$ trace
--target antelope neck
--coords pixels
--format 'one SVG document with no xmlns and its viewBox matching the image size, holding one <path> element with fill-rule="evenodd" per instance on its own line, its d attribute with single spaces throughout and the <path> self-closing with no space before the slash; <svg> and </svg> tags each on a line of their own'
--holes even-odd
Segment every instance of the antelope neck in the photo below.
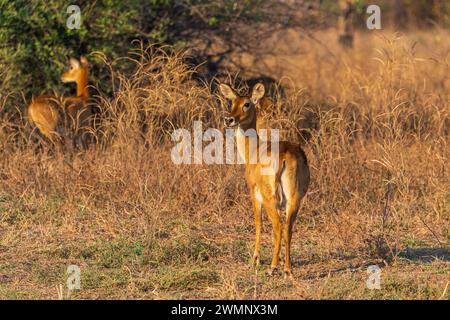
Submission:
<svg viewBox="0 0 450 320">
<path fill-rule="evenodd" d="M 236 138 L 237 148 L 240 158 L 245 160 L 246 165 L 249 161 L 250 157 L 249 156 L 251 151 L 252 154 L 256 152 L 257 152 L 259 141 L 259 137 L 255 127 L 254 129 L 253 127 L 246 129 L 244 129 L 239 126 L 236 130 Z M 251 130 L 253 129 L 255 133 L 255 137 L 251 137 L 251 136 L 245 134 L 247 130 Z M 250 139 L 255 139 L 254 143 L 250 143 Z"/>
<path fill-rule="evenodd" d="M 80 97 L 86 97 L 86 99 L 89 95 L 88 88 L 88 74 L 86 70 L 86 74 L 77 81 L 77 96 Z"/>
</svg>

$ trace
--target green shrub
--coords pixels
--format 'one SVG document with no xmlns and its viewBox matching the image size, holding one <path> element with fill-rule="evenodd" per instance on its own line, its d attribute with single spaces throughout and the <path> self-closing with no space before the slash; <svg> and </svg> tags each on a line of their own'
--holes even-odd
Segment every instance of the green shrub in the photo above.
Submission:
<svg viewBox="0 0 450 320">
<path fill-rule="evenodd" d="M 67 11 L 67 3 L 57 0 L 19 0 L 13 1 L 1 0 L 0 7 L 0 53 L 1 86 L 3 91 L 12 91 L 18 88 L 29 94 L 37 94 L 64 87 L 60 84 L 60 76 L 67 64 L 67 57 L 99 51 L 111 58 L 115 58 L 128 51 L 130 41 L 138 37 L 136 16 L 138 12 L 137 1 L 104 0 L 95 2 L 95 6 L 86 1 L 78 1 L 81 11 L 82 22 L 80 29 L 70 29 L 66 26 L 66 22 L 70 15 Z M 99 69 L 94 64 L 94 71 L 107 71 Z M 93 72 L 93 74 L 103 74 L 106 72 Z"/>
</svg>

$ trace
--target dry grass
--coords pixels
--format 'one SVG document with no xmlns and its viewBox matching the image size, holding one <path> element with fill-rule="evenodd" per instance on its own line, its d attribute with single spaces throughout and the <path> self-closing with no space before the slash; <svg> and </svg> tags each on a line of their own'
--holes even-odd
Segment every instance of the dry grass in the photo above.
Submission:
<svg viewBox="0 0 450 320">
<path fill-rule="evenodd" d="M 175 128 L 192 128 L 193 120 L 202 120 L 206 127 L 221 127 L 222 109 L 218 100 L 206 86 L 190 80 L 191 71 L 184 65 L 179 54 L 166 55 L 150 50 L 131 55 L 137 66 L 133 75 L 114 74 L 116 86 L 112 97 L 96 96 L 96 102 L 102 111 L 101 124 L 95 133 L 100 142 L 83 151 L 65 151 L 37 146 L 28 139 L 29 131 L 15 113 L 2 114 L 0 132 L 0 298 L 58 298 L 57 285 L 65 283 L 67 265 L 80 265 L 83 290 L 72 292 L 72 298 L 163 298 L 352 299 L 436 299 L 448 297 L 450 192 L 449 143 L 450 125 L 449 34 L 442 31 L 436 34 L 419 34 L 402 36 L 369 37 L 353 51 L 344 52 L 330 44 L 334 57 L 324 51 L 321 44 L 305 41 L 308 51 L 295 60 L 295 74 L 287 96 L 278 100 L 276 107 L 266 120 L 269 126 L 282 129 L 284 137 L 304 142 L 312 171 L 312 184 L 296 225 L 293 239 L 294 281 L 290 283 L 277 276 L 269 277 L 263 272 L 271 254 L 270 224 L 265 219 L 263 231 L 262 266 L 256 273 L 249 265 L 254 237 L 253 217 L 241 166 L 173 165 L 170 156 L 170 132 Z M 382 290 L 366 289 L 366 266 L 378 263 L 382 268 Z M 3 92 L 0 101 L 4 106 L 10 97 Z"/>
</svg>

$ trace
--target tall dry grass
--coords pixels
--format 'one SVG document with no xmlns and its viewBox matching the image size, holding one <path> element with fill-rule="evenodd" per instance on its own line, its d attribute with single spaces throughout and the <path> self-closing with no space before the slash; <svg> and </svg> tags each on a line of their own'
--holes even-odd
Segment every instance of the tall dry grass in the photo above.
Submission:
<svg viewBox="0 0 450 320">
<path fill-rule="evenodd" d="M 54 297 L 54 286 L 64 279 L 64 267 L 71 263 L 80 264 L 86 278 L 80 297 L 188 297 L 238 298 L 253 297 L 290 298 L 351 297 L 336 286 L 329 292 L 322 286 L 290 289 L 266 286 L 257 290 L 252 277 L 244 272 L 253 242 L 253 217 L 241 166 L 174 165 L 170 159 L 171 142 L 170 133 L 177 128 L 192 128 L 193 121 L 202 120 L 205 127 L 220 128 L 225 104 L 206 85 L 193 80 L 191 71 L 183 62 L 183 54 L 151 48 L 141 48 L 127 57 L 136 65 L 133 74 L 122 74 L 111 67 L 114 86 L 112 97 L 96 91 L 93 102 L 100 111 L 94 132 L 97 141 L 86 150 L 68 150 L 38 145 L 31 141 L 29 129 L 17 112 L 2 113 L 0 128 L 0 260 L 3 283 L 0 293 L 4 297 Z M 293 245 L 294 271 L 301 281 L 308 281 L 310 276 L 336 267 L 348 260 L 360 267 L 369 261 L 395 265 L 405 254 L 405 249 L 438 249 L 448 247 L 450 201 L 449 138 L 450 122 L 449 37 L 430 35 L 412 47 L 410 37 L 388 35 L 346 53 L 332 47 L 335 57 L 323 60 L 323 50 L 314 43 L 295 65 L 299 78 L 292 81 L 287 96 L 278 98 L 274 110 L 265 116 L 268 127 L 280 128 L 284 138 L 303 142 L 312 171 L 312 183 L 295 227 Z M 426 292 L 414 291 L 419 298 L 438 298 L 442 278 Z M 267 261 L 271 245 L 269 228 L 265 227 L 263 242 Z M 3 93 L 0 100 L 3 106 L 10 97 Z M 414 297 L 404 291 L 398 297 Z M 379 297 L 397 297 L 390 292 Z M 427 49 L 430 54 L 424 55 L 418 49 Z M 356 290 L 361 298 L 367 293 Z"/>
</svg>

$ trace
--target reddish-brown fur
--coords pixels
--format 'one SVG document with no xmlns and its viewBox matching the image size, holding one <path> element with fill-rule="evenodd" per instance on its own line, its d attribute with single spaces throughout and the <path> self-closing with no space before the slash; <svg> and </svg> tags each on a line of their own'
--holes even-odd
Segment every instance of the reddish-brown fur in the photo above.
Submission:
<svg viewBox="0 0 450 320">
<path fill-rule="evenodd" d="M 270 270 L 271 274 L 278 266 L 281 247 L 282 229 L 284 228 L 285 258 L 284 272 L 286 276 L 291 276 L 290 247 L 293 227 L 300 205 L 301 200 L 305 195 L 309 185 L 310 175 L 306 157 L 299 144 L 283 141 L 279 142 L 278 165 L 272 174 L 262 174 L 262 169 L 270 167 L 273 163 L 250 163 L 251 152 L 258 152 L 260 147 L 259 138 L 256 150 L 250 150 L 250 138 L 242 136 L 242 132 L 249 130 L 257 130 L 257 110 L 262 108 L 267 109 L 269 100 L 264 97 L 264 85 L 256 84 L 252 91 L 251 96 L 238 96 L 233 89 L 227 85 L 221 83 L 220 88 L 223 95 L 232 101 L 232 108 L 225 120 L 225 126 L 236 127 L 236 137 L 238 141 L 238 148 L 245 159 L 246 167 L 246 178 L 254 210 L 256 230 L 255 249 L 253 257 L 255 264 L 259 264 L 260 246 L 260 237 L 262 218 L 261 214 L 264 207 L 272 223 L 273 228 L 274 246 L 273 255 Z M 281 213 L 283 207 L 286 212 L 286 219 L 283 228 Z M 273 155 L 269 142 L 267 148 L 269 158 Z"/>
<path fill-rule="evenodd" d="M 81 134 L 88 127 L 90 122 L 91 110 L 87 102 L 89 97 L 88 86 L 88 60 L 82 55 L 79 61 L 73 58 L 70 59 L 70 69 L 61 76 L 62 82 L 76 82 L 77 86 L 77 97 L 40 96 L 33 98 L 27 109 L 28 118 L 30 122 L 35 125 L 43 135 L 53 142 L 59 141 L 60 137 L 59 133 L 56 132 L 56 128 L 60 125 L 63 119 L 62 114 L 67 115 L 67 119 L 75 132 L 76 137 L 79 130 Z M 61 113 L 59 109 L 60 104 L 65 107 L 65 113 Z"/>
</svg>

